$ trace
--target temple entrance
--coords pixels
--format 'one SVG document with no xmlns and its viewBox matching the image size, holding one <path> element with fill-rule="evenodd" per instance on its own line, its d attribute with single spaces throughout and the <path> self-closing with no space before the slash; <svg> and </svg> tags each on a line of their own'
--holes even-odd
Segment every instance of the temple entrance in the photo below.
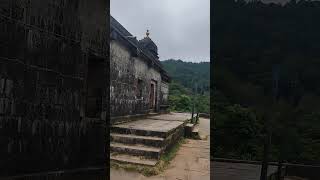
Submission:
<svg viewBox="0 0 320 180">
<path fill-rule="evenodd" d="M 157 89 L 156 91 L 157 87 L 157 82 L 153 80 L 151 80 L 150 89 L 150 108 L 151 110 L 155 110 L 156 109 L 157 93 Z"/>
<path fill-rule="evenodd" d="M 99 118 L 101 117 L 102 107 L 103 96 L 103 92 L 106 82 L 104 81 L 105 79 L 104 67 L 105 67 L 104 59 L 96 57 L 97 56 L 93 56 L 88 59 L 88 69 L 86 83 L 87 81 L 87 94 L 86 113 L 86 117 L 95 118 Z"/>
</svg>

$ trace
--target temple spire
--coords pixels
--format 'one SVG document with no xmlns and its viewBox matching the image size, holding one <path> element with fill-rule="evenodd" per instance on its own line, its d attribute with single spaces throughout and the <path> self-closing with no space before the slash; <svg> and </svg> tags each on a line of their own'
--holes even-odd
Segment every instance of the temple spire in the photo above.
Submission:
<svg viewBox="0 0 320 180">
<path fill-rule="evenodd" d="M 147 28 L 146 37 L 149 37 L 150 34 L 148 29 Z"/>
</svg>

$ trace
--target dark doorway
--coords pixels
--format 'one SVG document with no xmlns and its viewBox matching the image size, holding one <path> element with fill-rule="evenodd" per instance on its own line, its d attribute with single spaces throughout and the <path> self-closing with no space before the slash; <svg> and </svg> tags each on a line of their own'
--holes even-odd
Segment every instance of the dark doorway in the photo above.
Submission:
<svg viewBox="0 0 320 180">
<path fill-rule="evenodd" d="M 153 80 L 151 81 L 150 94 L 150 109 L 155 110 L 156 106 L 157 95 L 156 91 L 157 87 L 157 82 Z"/>
<path fill-rule="evenodd" d="M 154 107 L 154 84 L 151 84 L 150 95 L 150 109 L 153 109 Z"/>
<path fill-rule="evenodd" d="M 142 96 L 143 85 L 143 81 L 140 79 L 138 79 L 137 88 L 137 95 L 136 95 L 139 100 Z"/>
<path fill-rule="evenodd" d="M 105 66 L 104 59 L 96 57 L 97 56 L 92 56 L 88 59 L 88 63 L 87 82 L 87 97 L 86 112 L 86 116 L 92 118 L 100 118 L 101 116 L 102 109 L 103 93 L 105 86 L 107 82 L 103 81 L 105 80 L 105 74 L 104 69 L 105 71 Z"/>
</svg>

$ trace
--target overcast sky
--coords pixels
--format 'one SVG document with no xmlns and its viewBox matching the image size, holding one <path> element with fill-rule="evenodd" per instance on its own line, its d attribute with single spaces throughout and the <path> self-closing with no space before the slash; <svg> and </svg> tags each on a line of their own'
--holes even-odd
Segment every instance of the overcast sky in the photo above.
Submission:
<svg viewBox="0 0 320 180">
<path fill-rule="evenodd" d="M 111 0 L 111 5 L 110 7 L 111 15 L 116 19 L 132 34 L 139 40 L 143 38 L 147 29 L 150 29 L 150 38 L 157 44 L 160 60 L 165 60 L 170 58 L 196 62 L 205 61 L 210 61 L 210 0 Z"/>
</svg>

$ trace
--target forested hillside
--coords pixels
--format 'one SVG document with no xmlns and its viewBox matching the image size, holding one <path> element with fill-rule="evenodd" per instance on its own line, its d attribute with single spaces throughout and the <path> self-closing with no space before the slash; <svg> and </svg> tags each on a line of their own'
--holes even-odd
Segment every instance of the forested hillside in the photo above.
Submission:
<svg viewBox="0 0 320 180">
<path fill-rule="evenodd" d="M 247 3 L 243 0 L 225 0 L 215 3 L 214 32 L 215 41 L 213 49 L 215 56 L 213 75 L 213 103 L 212 108 L 215 116 L 214 149 L 213 153 L 217 157 L 236 158 L 240 157 L 244 159 L 261 160 L 263 151 L 263 138 L 266 134 L 265 123 L 268 119 L 271 123 L 272 137 L 271 160 L 282 160 L 315 164 L 320 163 L 320 110 L 319 106 L 320 100 L 320 48 L 319 44 L 320 40 L 320 3 L 311 1 L 291 1 L 284 6 L 273 4 L 264 4 L 258 1 Z"/>
<path fill-rule="evenodd" d="M 171 107 L 171 111 L 177 111 L 192 112 L 192 103 L 195 102 L 196 106 L 196 111 L 203 113 L 209 113 L 209 102 L 210 74 L 210 62 L 191 63 L 193 62 L 185 62 L 181 60 L 174 60 L 170 59 L 172 60 L 161 61 L 164 68 L 169 74 L 172 78 L 172 81 L 170 85 L 169 96 L 169 100 Z M 193 102 L 193 98 L 195 99 Z"/>
<path fill-rule="evenodd" d="M 185 62 L 181 60 L 168 60 L 164 61 L 161 62 L 163 66 L 171 76 L 173 80 L 178 82 L 185 87 L 189 89 L 195 88 L 197 87 L 199 92 L 207 92 L 209 91 L 210 83 L 210 63 L 208 62 L 193 63 L 191 62 Z"/>
</svg>

